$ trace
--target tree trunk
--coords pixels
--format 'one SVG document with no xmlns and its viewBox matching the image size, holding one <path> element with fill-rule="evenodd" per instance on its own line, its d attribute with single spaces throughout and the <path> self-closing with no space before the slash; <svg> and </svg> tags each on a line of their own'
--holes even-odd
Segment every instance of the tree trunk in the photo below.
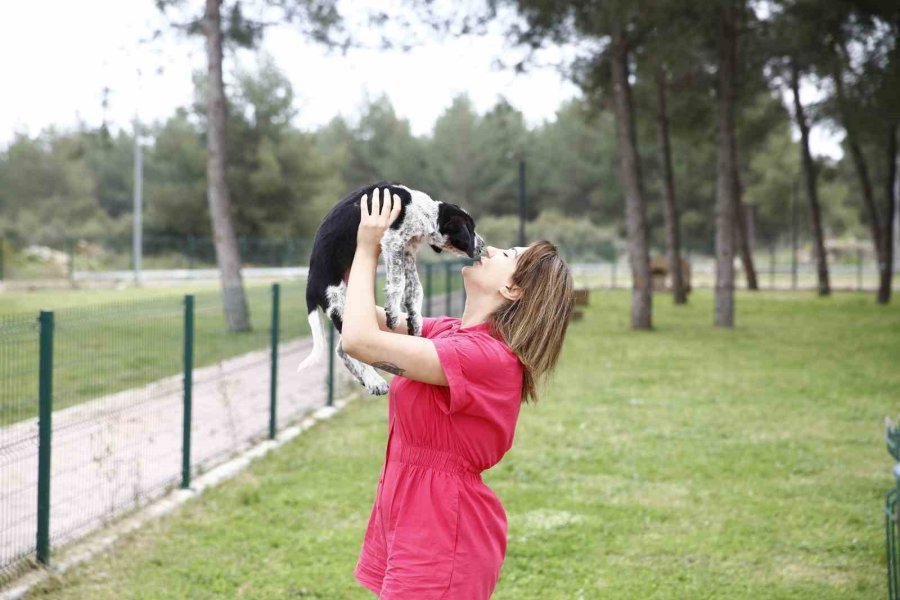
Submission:
<svg viewBox="0 0 900 600">
<path fill-rule="evenodd" d="M 893 253 L 894 221 L 893 217 L 897 200 L 895 193 L 897 162 L 897 126 L 893 124 L 888 127 L 887 155 L 888 163 L 887 167 L 886 186 L 887 211 L 882 239 L 883 246 L 882 259 L 879 264 L 879 289 L 877 299 L 880 304 L 890 303 L 892 283 L 894 258 Z"/>
<path fill-rule="evenodd" d="M 250 331 L 248 310 L 243 287 L 239 252 L 232 222 L 230 201 L 225 178 L 225 105 L 222 69 L 222 40 L 220 10 L 221 0 L 206 0 L 206 9 L 203 24 L 206 41 L 208 65 L 207 114 L 208 127 L 207 136 L 207 172 L 208 200 L 212 224 L 217 262 L 219 266 L 225 315 L 230 331 Z"/>
<path fill-rule="evenodd" d="M 715 325 L 721 327 L 734 327 L 734 247 L 736 192 L 735 170 L 733 148 L 735 132 L 735 80 L 737 32 L 736 25 L 736 9 L 730 1 L 719 12 L 719 79 L 718 100 L 719 104 L 716 221 L 716 271 L 715 294 Z"/>
<path fill-rule="evenodd" d="M 643 194 L 630 85 L 628 78 L 628 41 L 620 28 L 613 35 L 612 48 L 613 56 L 612 67 L 620 177 L 625 196 L 629 259 L 632 275 L 632 296 L 631 325 L 633 329 L 648 329 L 652 327 L 651 318 L 652 300 L 645 201 Z"/>
<path fill-rule="evenodd" d="M 791 60 L 791 85 L 793 96 L 795 119 L 801 134 L 800 144 L 801 158 L 807 196 L 811 219 L 811 226 L 818 273 L 818 292 L 820 296 L 826 296 L 830 294 L 829 273 L 825 248 L 820 206 L 817 194 L 816 173 L 809 147 L 809 128 L 799 94 L 799 70 L 796 64 Z"/>
<path fill-rule="evenodd" d="M 847 105 L 843 86 L 841 60 L 843 49 L 839 46 L 836 59 L 834 63 L 834 71 L 833 75 L 838 107 L 846 133 L 847 142 L 860 183 L 863 195 L 863 201 L 870 218 L 870 225 L 877 264 L 879 268 L 883 261 L 883 244 L 881 238 L 882 231 L 877 207 L 875 203 L 872 185 L 866 162 L 856 135 L 856 130 L 851 122 L 850 111 Z"/>
<path fill-rule="evenodd" d="M 659 68 L 656 74 L 658 135 L 664 179 L 664 200 L 667 246 L 667 257 L 670 271 L 672 275 L 673 297 L 675 304 L 686 304 L 687 298 L 681 266 L 680 249 L 679 218 L 675 193 L 674 177 L 672 165 L 669 132 L 669 127 L 666 104 L 666 75 L 664 69 Z"/>
<path fill-rule="evenodd" d="M 736 136 L 733 136 L 732 158 L 731 162 L 734 170 L 733 179 L 735 187 L 734 195 L 735 203 L 735 214 L 736 240 L 749 290 L 758 291 L 758 282 L 752 252 L 752 240 L 747 222 L 745 206 L 742 200 L 742 189 L 738 169 L 738 162 L 736 152 Z"/>
</svg>

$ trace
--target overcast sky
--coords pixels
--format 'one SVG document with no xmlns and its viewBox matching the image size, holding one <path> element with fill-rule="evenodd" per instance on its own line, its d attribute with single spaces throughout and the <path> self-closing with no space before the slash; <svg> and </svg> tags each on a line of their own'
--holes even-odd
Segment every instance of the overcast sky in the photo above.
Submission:
<svg viewBox="0 0 900 600">
<path fill-rule="evenodd" d="M 92 127 L 102 123 L 102 88 L 110 87 L 107 118 L 113 127 L 127 127 L 136 112 L 146 121 L 168 117 L 177 106 L 189 104 L 192 98 L 191 70 L 206 68 L 202 38 L 183 39 L 171 34 L 150 44 L 138 44 L 163 22 L 152 0 L 47 0 L 40 2 L 5 0 L 0 5 L 0 76 L 4 89 L 0 97 L 0 147 L 5 147 L 17 131 L 33 135 L 52 124 L 69 129 L 80 119 Z M 497 59 L 515 57 L 521 52 L 506 46 L 498 26 L 491 35 L 431 41 L 406 53 L 399 51 L 353 50 L 344 56 L 307 42 L 287 25 L 269 29 L 262 45 L 293 84 L 298 112 L 295 125 L 309 129 L 325 123 L 338 114 L 354 120 L 365 100 L 387 93 L 398 115 L 409 120 L 414 134 L 429 134 L 436 119 L 458 93 L 467 93 L 480 113 L 490 109 L 501 95 L 523 112 L 530 126 L 552 119 L 561 102 L 578 95 L 578 89 L 550 67 L 519 75 L 492 67 Z M 816 127 L 812 136 L 813 153 L 839 157 L 841 152 L 833 136 Z M 356 0 L 342 3 L 343 10 L 373 4 L 375 0 Z M 252 67 L 255 59 L 249 52 L 236 57 L 243 66 Z M 804 89 L 805 101 L 816 97 L 816 90 Z M 550 63 L 569 49 L 544 56 Z M 361 39 L 371 34 L 360 27 L 354 27 Z"/>
</svg>

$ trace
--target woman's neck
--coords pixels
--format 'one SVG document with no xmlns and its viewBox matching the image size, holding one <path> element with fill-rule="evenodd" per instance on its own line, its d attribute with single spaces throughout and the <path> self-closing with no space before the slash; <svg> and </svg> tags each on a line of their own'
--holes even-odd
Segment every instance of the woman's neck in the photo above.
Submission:
<svg viewBox="0 0 900 600">
<path fill-rule="evenodd" d="M 462 328 L 470 327 L 481 323 L 486 322 L 491 313 L 499 306 L 499 302 L 494 301 L 492 298 L 479 298 L 471 295 L 467 296 L 460 326 Z"/>
</svg>

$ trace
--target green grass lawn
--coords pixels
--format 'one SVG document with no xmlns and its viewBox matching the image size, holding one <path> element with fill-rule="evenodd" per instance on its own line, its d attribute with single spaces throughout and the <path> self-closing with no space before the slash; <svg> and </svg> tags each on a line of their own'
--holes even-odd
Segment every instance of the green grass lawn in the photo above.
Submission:
<svg viewBox="0 0 900 600">
<path fill-rule="evenodd" d="M 870 295 L 844 294 L 822 300 L 809 294 L 739 293 L 736 330 L 713 329 L 710 291 L 695 291 L 688 307 L 674 307 L 668 297 L 655 297 L 655 332 L 629 332 L 627 292 L 594 292 L 583 321 L 573 323 L 555 380 L 538 405 L 523 407 L 513 449 L 484 479 L 501 497 L 510 518 L 509 546 L 495 599 L 591 598 L 868 599 L 886 597 L 882 502 L 893 466 L 882 439 L 883 416 L 900 413 L 900 306 L 878 307 Z M 377 483 L 386 439 L 385 399 L 352 402 L 340 415 L 312 429 L 219 488 L 121 541 L 112 551 L 43 586 L 30 597 L 52 599 L 371 598 L 352 576 Z"/>
</svg>

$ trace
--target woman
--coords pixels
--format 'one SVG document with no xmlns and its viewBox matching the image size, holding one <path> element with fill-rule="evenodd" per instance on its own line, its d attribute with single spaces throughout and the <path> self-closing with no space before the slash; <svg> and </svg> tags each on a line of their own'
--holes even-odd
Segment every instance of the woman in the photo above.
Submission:
<svg viewBox="0 0 900 600">
<path fill-rule="evenodd" d="M 387 452 L 355 574 L 358 581 L 383 599 L 416 599 L 445 598 L 475 600 L 489 597 L 498 579 L 506 548 L 507 518 L 499 499 L 482 481 L 480 472 L 495 465 L 511 446 L 521 401 L 537 401 L 537 383 L 552 371 L 559 356 L 574 301 L 572 274 L 551 243 L 543 241 L 528 246 L 502 250 L 488 246 L 480 262 L 462 269 L 467 298 L 463 318 L 423 318 L 421 338 L 406 335 L 406 315 L 402 315 L 395 331 L 387 328 L 383 309 L 374 305 L 374 280 L 382 234 L 399 214 L 400 200 L 375 190 L 370 213 L 364 196 L 356 249 L 348 281 L 341 345 L 344 351 L 359 360 L 395 374 L 389 389 Z"/>
</svg>

